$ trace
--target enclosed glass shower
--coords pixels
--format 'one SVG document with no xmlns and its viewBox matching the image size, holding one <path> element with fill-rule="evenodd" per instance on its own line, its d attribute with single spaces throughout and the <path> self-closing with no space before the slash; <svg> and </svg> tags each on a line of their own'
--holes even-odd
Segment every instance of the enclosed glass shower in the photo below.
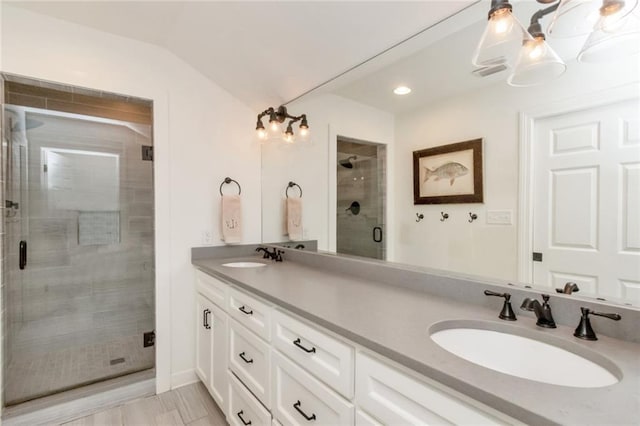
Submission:
<svg viewBox="0 0 640 426">
<path fill-rule="evenodd" d="M 370 143 L 339 137 L 337 141 L 337 174 L 336 251 L 340 253 L 380 259 L 386 259 L 385 217 L 386 195 L 386 145 Z"/>
<path fill-rule="evenodd" d="M 154 367 L 154 347 L 149 345 L 154 327 L 154 212 L 151 109 L 150 102 L 65 87 L 44 87 L 38 82 L 9 77 L 4 83 L 3 127 L 4 235 L 3 301 L 5 318 L 4 365 L 4 403 L 9 405 Z"/>
</svg>

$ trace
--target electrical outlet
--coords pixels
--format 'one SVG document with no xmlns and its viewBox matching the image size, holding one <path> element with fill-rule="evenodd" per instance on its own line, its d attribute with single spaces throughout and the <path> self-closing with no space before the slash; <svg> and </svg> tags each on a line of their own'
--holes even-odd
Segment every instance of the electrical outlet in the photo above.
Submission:
<svg viewBox="0 0 640 426">
<path fill-rule="evenodd" d="M 202 232 L 202 244 L 207 245 L 212 245 L 213 243 L 213 232 L 211 231 L 207 230 Z"/>
</svg>

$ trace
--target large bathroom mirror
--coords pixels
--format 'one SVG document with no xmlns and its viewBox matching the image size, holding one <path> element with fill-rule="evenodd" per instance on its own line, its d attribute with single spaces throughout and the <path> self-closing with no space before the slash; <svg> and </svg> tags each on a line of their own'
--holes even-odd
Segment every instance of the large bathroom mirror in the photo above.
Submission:
<svg viewBox="0 0 640 426">
<path fill-rule="evenodd" d="M 286 241 L 285 200 L 288 181 L 297 183 L 303 190 L 303 239 L 317 240 L 319 250 L 354 255 L 357 251 L 341 250 L 339 242 L 349 231 L 352 244 L 380 244 L 381 250 L 363 250 L 385 260 L 539 288 L 546 293 L 565 288 L 566 283 L 576 283 L 580 291 L 574 297 L 597 297 L 613 302 L 640 306 L 640 156 L 639 57 L 596 63 L 582 63 L 575 60 L 587 36 L 561 39 L 548 36 L 548 43 L 566 63 L 566 72 L 555 80 L 531 87 L 514 87 L 507 84 L 510 69 L 473 67 L 470 60 L 486 25 L 489 2 L 478 2 L 357 68 L 287 104 L 291 113 L 308 115 L 311 136 L 288 144 L 280 139 L 268 139 L 262 146 L 263 242 Z M 480 203 L 414 204 L 413 153 L 429 148 L 482 139 L 483 197 Z M 533 12 L 545 6 L 532 0 L 515 2 L 513 12 L 525 26 Z M 456 182 L 442 170 L 439 185 L 445 190 Z M 393 89 L 404 84 L 413 90 L 403 97 L 393 93 Z M 368 205 L 374 197 L 383 197 L 382 203 Z M 541 21 L 545 29 L 551 19 L 551 14 Z M 435 163 L 430 173 L 438 174 Z"/>
</svg>

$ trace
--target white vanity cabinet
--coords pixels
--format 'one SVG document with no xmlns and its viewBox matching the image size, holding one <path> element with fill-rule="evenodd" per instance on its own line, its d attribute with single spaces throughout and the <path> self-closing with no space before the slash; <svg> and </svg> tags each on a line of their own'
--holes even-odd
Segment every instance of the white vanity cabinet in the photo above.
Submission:
<svg viewBox="0 0 640 426">
<path fill-rule="evenodd" d="M 434 382 L 430 383 L 425 379 L 420 379 L 401 371 L 394 366 L 361 352 L 356 355 L 356 398 L 358 405 L 365 413 L 358 417 L 357 425 L 377 424 L 376 420 L 383 424 L 400 424 L 423 425 L 433 424 L 462 425 L 500 425 L 518 423 L 485 406 L 462 395 L 453 395 L 454 391 Z"/>
<path fill-rule="evenodd" d="M 314 327 L 308 325 L 281 311 L 274 309 L 272 320 L 273 327 L 272 336 L 272 342 L 273 346 L 316 377 L 348 399 L 352 398 L 354 393 L 353 384 L 355 351 L 353 346 L 347 344 Z"/>
<path fill-rule="evenodd" d="M 197 307 L 198 329 L 196 337 L 196 371 L 232 425 L 244 426 L 253 425 L 354 425 L 363 426 L 441 424 L 520 424 L 516 420 L 362 347 L 279 307 L 275 307 L 256 296 L 197 271 Z"/>
<path fill-rule="evenodd" d="M 306 425 L 311 423 L 321 425 L 354 425 L 354 407 L 352 403 L 346 400 L 303 369 L 296 365 L 286 357 L 274 349 L 273 354 L 273 402 L 272 411 L 274 418 L 284 425 Z"/>
<path fill-rule="evenodd" d="M 270 412 L 265 409 L 234 374 L 228 371 L 229 397 L 229 411 L 227 417 L 228 422 L 232 425 L 239 426 L 262 426 L 260 425 L 269 426 L 272 424 L 272 418 Z"/>
<path fill-rule="evenodd" d="M 205 385 L 211 395 L 222 410 L 226 414 L 228 398 L 227 373 L 228 359 L 228 316 L 226 312 L 227 285 L 196 270 L 196 286 L 197 290 L 196 313 L 197 324 L 196 341 L 196 373 Z"/>
<path fill-rule="evenodd" d="M 268 343 L 259 338 L 239 323 L 232 319 L 230 324 L 229 333 L 229 368 L 266 407 L 269 408 L 271 395 L 270 380 L 271 356 L 270 347 Z"/>
</svg>

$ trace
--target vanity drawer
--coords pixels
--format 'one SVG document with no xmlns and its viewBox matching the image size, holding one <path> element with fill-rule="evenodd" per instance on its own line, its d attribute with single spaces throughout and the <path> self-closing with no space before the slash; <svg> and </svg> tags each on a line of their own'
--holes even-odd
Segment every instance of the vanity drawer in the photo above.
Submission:
<svg viewBox="0 0 640 426">
<path fill-rule="evenodd" d="M 320 331 L 315 329 L 284 313 L 274 309 L 272 313 L 273 330 L 272 335 L 272 345 L 322 381 L 349 399 L 353 397 L 354 389 L 353 379 L 354 369 L 354 348 Z"/>
<path fill-rule="evenodd" d="M 354 406 L 311 375 L 303 370 L 283 355 L 274 350 L 272 355 L 273 359 L 273 407 L 272 412 L 274 417 L 284 425 L 307 425 L 311 423 L 318 425 L 354 425 Z"/>
<path fill-rule="evenodd" d="M 270 395 L 271 391 L 270 384 L 270 346 L 235 321 L 231 319 L 229 333 L 229 367 L 252 393 L 268 408 L 270 407 Z"/>
<path fill-rule="evenodd" d="M 197 269 L 195 270 L 196 277 L 196 290 L 225 311 L 226 312 L 228 308 L 228 297 L 229 285 Z"/>
<path fill-rule="evenodd" d="M 356 358 L 356 398 L 360 408 L 374 416 L 383 424 L 410 424 L 414 425 L 433 424 L 470 424 L 497 425 L 508 424 L 504 420 L 486 412 L 480 408 L 481 403 L 473 402 L 462 395 L 456 395 L 454 390 L 444 390 L 442 385 L 430 384 L 404 373 L 389 365 L 362 353 L 357 353 Z M 488 407 L 484 407 L 488 411 L 498 413 Z"/>
<path fill-rule="evenodd" d="M 270 342 L 271 328 L 271 306 L 268 305 L 254 297 L 230 287 L 229 290 L 229 314 L 239 322 L 265 340 Z"/>
<path fill-rule="evenodd" d="M 270 426 L 272 422 L 271 415 L 237 378 L 233 373 L 227 371 L 228 377 L 229 401 L 228 414 L 227 418 L 230 424 L 236 426 L 259 425 Z"/>
<path fill-rule="evenodd" d="M 360 410 L 356 410 L 356 414 L 355 425 L 358 426 L 382 426 L 382 424 L 378 422 L 371 417 L 367 414 Z"/>
</svg>

